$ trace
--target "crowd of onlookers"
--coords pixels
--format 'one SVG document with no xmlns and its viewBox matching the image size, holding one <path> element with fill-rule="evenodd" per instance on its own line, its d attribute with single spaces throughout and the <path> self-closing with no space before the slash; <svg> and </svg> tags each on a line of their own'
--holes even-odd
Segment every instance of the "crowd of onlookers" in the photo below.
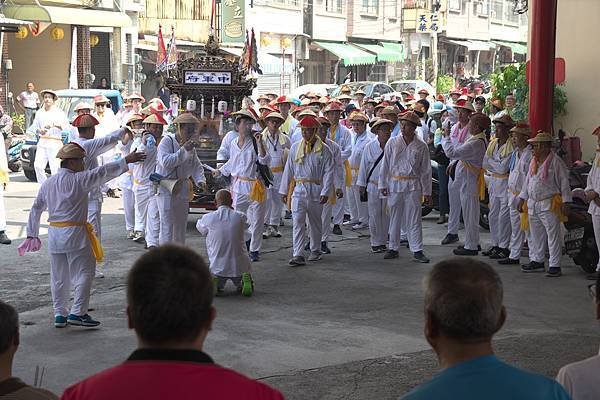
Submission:
<svg viewBox="0 0 600 400">
<path fill-rule="evenodd" d="M 127 281 L 127 324 L 136 334 L 138 347 L 123 363 L 94 375 L 66 389 L 61 399 L 198 399 L 283 399 L 283 395 L 273 388 L 218 365 L 202 349 L 216 315 L 213 304 L 214 288 L 211 275 L 203 258 L 191 249 L 168 244 L 151 250 L 137 260 L 129 273 Z M 493 353 L 492 338 L 502 327 L 508 314 L 503 304 L 503 286 L 499 276 L 489 265 L 476 259 L 454 258 L 437 263 L 426 277 L 424 283 L 425 337 L 437 355 L 442 371 L 406 395 L 402 399 L 479 399 L 572 399 L 587 400 L 600 399 L 600 355 L 564 367 L 559 371 L 556 381 L 512 366 L 500 360 Z M 58 397 L 48 391 L 30 386 L 12 375 L 13 361 L 19 345 L 19 316 L 12 306 L 0 300 L 0 399 L 53 399 Z M 595 304 L 596 316 L 600 320 L 600 302 L 596 293 L 600 280 L 588 287 Z"/>
</svg>

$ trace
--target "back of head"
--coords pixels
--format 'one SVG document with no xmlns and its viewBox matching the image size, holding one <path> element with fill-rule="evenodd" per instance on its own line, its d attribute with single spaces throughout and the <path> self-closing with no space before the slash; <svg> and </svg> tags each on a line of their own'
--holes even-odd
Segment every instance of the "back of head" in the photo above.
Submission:
<svg viewBox="0 0 600 400">
<path fill-rule="evenodd" d="M 0 300 L 0 355 L 4 354 L 13 344 L 18 336 L 18 315 L 15 309 L 10 305 Z"/>
<path fill-rule="evenodd" d="M 430 317 L 437 328 L 440 334 L 460 342 L 471 342 L 489 339 L 499 330 L 503 322 L 503 288 L 499 275 L 487 264 L 477 260 L 461 258 L 452 258 L 436 264 L 425 279 L 425 311 Z"/>
<path fill-rule="evenodd" d="M 127 288 L 127 298 L 131 322 L 140 340 L 151 345 L 191 341 L 195 340 L 203 330 L 209 328 L 212 302 L 214 294 L 211 276 L 205 262 L 201 256 L 189 248 L 173 245 L 166 245 L 154 249 L 141 256 L 135 263 L 128 275 Z"/>
</svg>

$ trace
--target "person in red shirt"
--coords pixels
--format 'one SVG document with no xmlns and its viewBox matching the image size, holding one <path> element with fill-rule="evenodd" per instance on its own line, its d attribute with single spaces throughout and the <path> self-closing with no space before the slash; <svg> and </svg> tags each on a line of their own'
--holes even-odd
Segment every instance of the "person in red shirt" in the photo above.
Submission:
<svg viewBox="0 0 600 400">
<path fill-rule="evenodd" d="M 61 399 L 65 400 L 124 399 L 176 399 L 181 400 L 205 398 L 212 399 L 283 400 L 283 395 L 275 389 L 214 363 L 211 357 L 202 351 L 204 342 L 216 316 L 212 301 L 214 296 L 212 278 L 203 258 L 191 249 L 174 245 L 166 245 L 150 250 L 137 260 L 129 273 L 127 283 L 127 312 L 129 328 L 135 331 L 138 341 L 138 347 L 124 363 L 96 374 L 66 389 Z"/>
</svg>

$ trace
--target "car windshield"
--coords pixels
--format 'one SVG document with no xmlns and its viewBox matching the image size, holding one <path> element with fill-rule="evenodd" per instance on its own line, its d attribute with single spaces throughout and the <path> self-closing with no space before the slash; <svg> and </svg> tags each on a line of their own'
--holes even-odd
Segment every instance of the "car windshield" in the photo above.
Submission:
<svg viewBox="0 0 600 400">
<path fill-rule="evenodd" d="M 396 83 L 392 83 L 392 85 L 395 91 L 399 92 L 403 91 L 407 91 L 410 89 L 416 90 L 416 83 L 412 82 L 394 82 Z"/>
</svg>

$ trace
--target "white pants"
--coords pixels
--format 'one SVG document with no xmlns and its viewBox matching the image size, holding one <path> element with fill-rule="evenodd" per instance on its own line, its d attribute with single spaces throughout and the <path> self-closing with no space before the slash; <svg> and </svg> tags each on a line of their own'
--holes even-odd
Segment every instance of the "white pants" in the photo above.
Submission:
<svg viewBox="0 0 600 400">
<path fill-rule="evenodd" d="M 145 215 L 146 220 L 145 227 L 145 239 L 147 247 L 154 246 L 159 246 L 159 235 L 161 223 L 157 200 L 158 196 L 153 195 L 148 199 L 147 206 L 147 211 Z"/>
<path fill-rule="evenodd" d="M 422 251 L 423 247 L 422 240 L 422 226 L 421 207 L 422 193 L 419 191 L 409 191 L 411 192 L 391 193 L 388 198 L 388 206 L 390 211 L 389 244 L 389 248 L 398 252 L 400 243 L 401 227 L 405 229 L 411 252 Z"/>
<path fill-rule="evenodd" d="M 72 284 L 74 289 L 73 304 L 69 313 L 80 316 L 84 315 L 88 312 L 90 293 L 96 267 L 96 261 L 89 244 L 84 248 L 76 251 L 65 253 L 50 253 L 50 261 L 51 289 L 55 316 L 66 316 L 69 314 L 68 307 Z"/>
<path fill-rule="evenodd" d="M 147 185 L 134 185 L 135 213 L 135 224 L 134 231 L 145 232 L 147 218 L 148 206 L 151 198 L 154 197 L 154 189 L 152 184 Z"/>
<path fill-rule="evenodd" d="M 369 229 L 370 233 L 370 241 L 372 247 L 387 245 L 388 241 L 388 235 L 390 223 L 390 217 L 387 208 L 387 198 L 379 198 L 379 193 L 369 193 L 368 196 Z"/>
<path fill-rule="evenodd" d="M 282 201 L 282 197 L 279 193 L 279 185 L 273 185 L 267 189 L 267 198 L 265 208 L 265 216 L 264 220 L 266 224 L 275 226 L 279 226 L 279 225 L 284 204 Z"/>
<path fill-rule="evenodd" d="M 596 244 L 598 246 L 600 246 L 600 215 L 592 215 L 592 221 L 593 225 Z M 600 257 L 598 262 L 596 271 L 600 271 Z"/>
<path fill-rule="evenodd" d="M 508 205 L 508 200 L 506 196 L 490 196 L 489 201 L 489 222 L 491 237 L 491 245 L 505 249 L 509 246 L 511 234 L 510 211 Z"/>
<path fill-rule="evenodd" d="M 336 203 L 333 207 L 332 213 L 333 217 L 333 225 L 340 225 L 342 224 L 345 211 L 345 203 L 347 200 L 348 193 L 351 191 L 342 183 L 343 199 L 337 199 Z"/>
<path fill-rule="evenodd" d="M 368 223 L 369 217 L 367 206 L 367 202 L 360 202 L 360 186 L 352 185 L 347 192 L 350 209 L 351 221 L 358 221 L 365 224 Z"/>
<path fill-rule="evenodd" d="M 457 235 L 459 230 L 460 223 L 461 207 L 461 203 L 460 182 L 457 183 L 454 179 L 449 178 L 448 188 L 449 204 L 448 229 L 448 233 L 451 234 Z"/>
<path fill-rule="evenodd" d="M 55 157 L 62 146 L 62 142 L 60 145 L 48 147 L 37 147 L 34 163 L 34 169 L 36 174 L 37 182 L 41 185 L 47 178 L 45 170 L 47 163 L 51 164 L 50 165 L 51 174 L 55 175 L 59 169 L 61 160 Z M 47 141 L 50 139 L 41 139 Z"/>
<path fill-rule="evenodd" d="M 4 199 L 4 186 L 1 182 L 0 185 L 0 232 L 5 231 L 7 227 L 6 218 Z"/>
<path fill-rule="evenodd" d="M 333 209 L 334 205 L 328 202 L 322 206 L 322 229 L 321 242 L 327 242 L 332 229 L 331 225 L 331 221 Z M 341 200 L 343 199 L 336 199 L 336 203 Z"/>
<path fill-rule="evenodd" d="M 562 249 L 561 225 L 558 216 L 551 211 L 541 211 L 534 213 L 528 213 L 530 230 L 529 237 L 529 257 L 531 261 L 543 263 L 545 259 L 545 253 L 547 248 L 550 254 L 549 267 L 560 267 L 560 261 Z"/>
<path fill-rule="evenodd" d="M 263 227 L 265 220 L 265 214 L 267 205 L 267 201 L 261 203 L 251 200 L 247 194 L 236 194 L 234 196 L 234 201 L 233 205 L 235 210 L 246 214 L 249 226 L 249 230 L 251 234 L 250 251 L 261 251 Z M 279 222 L 279 219 L 277 219 L 277 226 Z"/>
<path fill-rule="evenodd" d="M 93 227 L 97 237 L 101 242 L 101 220 L 102 200 L 98 199 L 88 199 L 88 221 Z"/>
<path fill-rule="evenodd" d="M 460 193 L 460 207 L 458 211 L 459 216 L 461 208 L 465 227 L 465 233 L 464 248 L 468 250 L 478 250 L 479 242 L 479 229 L 480 207 L 480 203 L 478 193 L 468 194 L 470 193 Z"/>
<path fill-rule="evenodd" d="M 510 245 L 510 253 L 509 258 L 515 260 L 519 259 L 521 255 L 521 251 L 525 240 L 527 236 L 528 231 L 524 231 L 520 229 L 521 218 L 520 214 L 517 209 L 511 207 L 510 210 L 511 234 Z"/>
<path fill-rule="evenodd" d="M 306 223 L 307 217 L 309 222 L 309 235 L 311 252 L 320 252 L 320 242 L 322 238 L 322 226 L 323 206 L 318 202 L 305 197 L 292 197 L 291 206 L 293 221 L 293 257 L 302 256 L 305 244 L 306 236 Z"/>
<path fill-rule="evenodd" d="M 133 190 L 126 188 L 122 188 L 122 196 L 126 227 L 127 231 L 133 230 L 135 226 L 135 195 Z"/>
<path fill-rule="evenodd" d="M 179 194 L 178 196 L 173 196 L 165 190 L 160 189 L 156 198 L 159 214 L 160 223 L 159 242 L 160 245 L 171 243 L 185 244 L 185 237 L 189 207 L 187 192 Z"/>
</svg>

